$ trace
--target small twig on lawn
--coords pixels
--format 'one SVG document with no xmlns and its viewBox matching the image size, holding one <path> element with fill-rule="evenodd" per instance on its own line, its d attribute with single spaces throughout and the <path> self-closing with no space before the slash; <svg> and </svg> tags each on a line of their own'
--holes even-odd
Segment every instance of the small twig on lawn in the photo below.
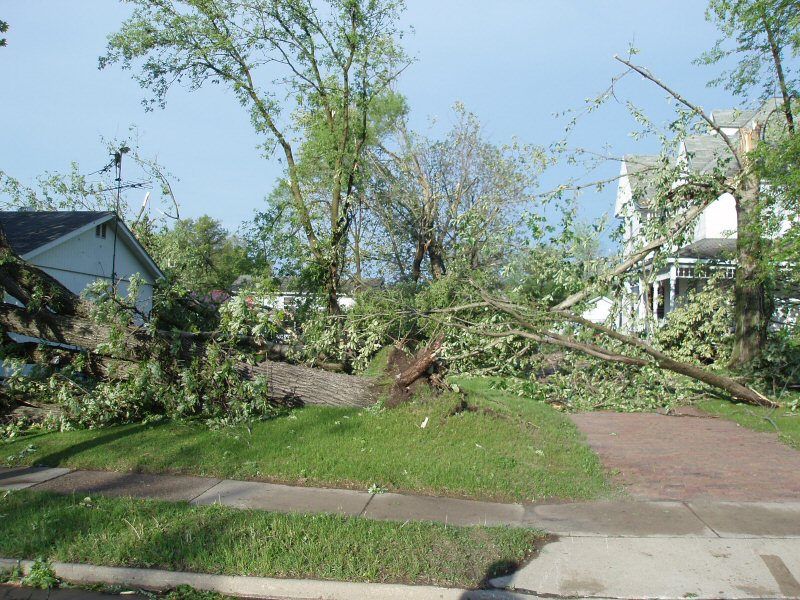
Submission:
<svg viewBox="0 0 800 600">
<path fill-rule="evenodd" d="M 767 416 L 763 416 L 762 418 L 767 421 L 775 428 L 776 432 L 780 433 L 780 429 L 774 421 L 774 420 Z"/>
<path fill-rule="evenodd" d="M 766 421 L 772 425 L 776 431 L 776 432 L 780 433 L 780 429 L 771 417 L 766 415 L 761 415 L 760 418 Z M 752 410 L 746 409 L 749 414 L 754 417 L 759 417 L 759 415 L 756 415 Z"/>
<path fill-rule="evenodd" d="M 126 518 L 122 518 L 130 527 L 132 529 L 138 540 L 142 540 L 142 536 L 132 523 Z"/>
</svg>

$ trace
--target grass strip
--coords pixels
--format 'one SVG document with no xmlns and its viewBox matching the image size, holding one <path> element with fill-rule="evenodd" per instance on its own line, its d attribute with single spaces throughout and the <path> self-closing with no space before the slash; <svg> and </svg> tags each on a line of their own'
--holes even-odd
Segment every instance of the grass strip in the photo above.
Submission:
<svg viewBox="0 0 800 600">
<path fill-rule="evenodd" d="M 800 451 L 800 412 L 794 412 L 784 409 L 772 409 L 718 400 L 707 400 L 697 403 L 698 407 L 707 413 L 734 421 L 752 430 L 763 432 L 775 433 L 780 441 Z"/>
<path fill-rule="evenodd" d="M 28 491 L 7 492 L 0 500 L 0 556 L 23 559 L 42 557 L 50 560 L 101 565 L 165 569 L 215 574 L 340 580 L 363 582 L 396 582 L 461 587 L 480 587 L 488 578 L 507 573 L 529 558 L 542 534 L 530 529 L 485 527 L 455 527 L 429 523 L 395 523 L 332 515 L 283 514 L 252 510 L 238 510 L 216 505 L 199 508 L 185 503 L 98 497 L 86 498 Z"/>
<path fill-rule="evenodd" d="M 373 485 L 392 491 L 518 502 L 540 501 L 548 498 L 591 499 L 610 494 L 600 463 L 568 417 L 539 402 L 491 389 L 489 379 L 456 379 L 461 393 L 447 393 L 431 399 L 419 399 L 394 409 L 374 410 L 307 407 L 268 421 L 254 423 L 248 428 L 211 430 L 201 423 L 161 421 L 90 430 L 30 433 L 0 445 L 0 466 L 39 465 L 127 472 L 173 473 L 292 484 L 366 490 Z M 469 408 L 460 408 L 464 400 Z"/>
</svg>

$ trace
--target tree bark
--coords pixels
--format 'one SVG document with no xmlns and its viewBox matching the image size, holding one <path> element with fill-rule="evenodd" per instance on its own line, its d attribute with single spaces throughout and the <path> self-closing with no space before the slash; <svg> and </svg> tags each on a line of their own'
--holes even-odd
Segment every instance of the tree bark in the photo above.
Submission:
<svg viewBox="0 0 800 600">
<path fill-rule="evenodd" d="M 422 237 L 418 235 L 415 252 L 412 264 L 412 276 L 414 283 L 419 283 L 421 275 L 421 267 L 425 254 L 425 244 Z"/>
<path fill-rule="evenodd" d="M 766 296 L 761 267 L 763 240 L 760 221 L 759 198 L 759 183 L 753 176 L 745 174 L 741 179 L 736 196 L 737 226 L 737 237 L 736 250 L 737 264 L 734 294 L 735 299 L 734 306 L 735 327 L 733 347 L 729 367 L 740 369 L 752 363 L 758 358 L 766 342 L 767 326 L 768 320 Z M 743 150 L 748 150 L 749 137 L 756 137 L 757 132 L 746 132 L 750 135 L 743 135 Z"/>
<path fill-rule="evenodd" d="M 336 373 L 318 369 L 272 361 L 264 361 L 255 365 L 239 363 L 236 368 L 242 375 L 250 379 L 263 376 L 269 383 L 269 394 L 271 398 L 281 401 L 296 401 L 300 404 L 307 404 L 340 407 L 366 407 L 375 403 L 378 393 L 377 385 L 371 379 Z"/>
<path fill-rule="evenodd" d="M 430 262 L 432 275 L 435 280 L 441 279 L 446 273 L 446 266 L 444 260 L 442 245 L 435 239 L 429 244 L 428 251 L 429 260 Z"/>
</svg>

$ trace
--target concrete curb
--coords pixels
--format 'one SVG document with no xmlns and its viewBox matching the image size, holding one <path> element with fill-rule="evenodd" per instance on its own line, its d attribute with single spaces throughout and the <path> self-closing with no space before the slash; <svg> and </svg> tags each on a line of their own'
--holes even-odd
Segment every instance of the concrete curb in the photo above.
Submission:
<svg viewBox="0 0 800 600">
<path fill-rule="evenodd" d="M 211 591 L 246 598 L 266 598 L 278 600 L 351 600 L 359 598 L 374 600 L 533 600 L 536 596 L 514 593 L 501 590 L 467 590 L 429 586 L 286 579 L 259 577 L 216 575 L 148 569 L 99 566 L 85 564 L 53 562 L 52 566 L 58 578 L 77 584 L 106 584 L 153 590 L 165 590 L 187 585 L 199 590 Z M 0 558 L 0 570 L 9 570 L 19 564 L 26 573 L 34 561 Z"/>
</svg>

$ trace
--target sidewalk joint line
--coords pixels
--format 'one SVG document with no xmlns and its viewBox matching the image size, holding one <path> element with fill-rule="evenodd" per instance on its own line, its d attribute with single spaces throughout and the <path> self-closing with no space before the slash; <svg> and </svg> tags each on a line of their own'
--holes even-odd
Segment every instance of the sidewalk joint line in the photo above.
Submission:
<svg viewBox="0 0 800 600">
<path fill-rule="evenodd" d="M 201 492 L 192 498 L 188 500 L 188 503 L 193 503 L 196 499 L 205 494 L 214 488 L 220 485 L 225 479 L 218 479 L 217 481 Z"/>
<path fill-rule="evenodd" d="M 364 517 L 367 509 L 370 504 L 375 497 L 377 495 L 374 493 L 372 494 L 371 494 L 369 499 L 361 511 L 358 516 L 360 517 Z"/>
<path fill-rule="evenodd" d="M 67 468 L 67 471 L 46 480 L 38 482 L 32 485 L 27 488 L 22 489 L 31 489 L 36 487 L 39 485 L 53 481 L 72 473 L 76 470 L 69 468 Z M 65 468 L 67 467 L 43 467 L 46 468 Z M 29 468 L 36 468 L 35 466 L 33 467 L 26 467 Z"/>
<path fill-rule="evenodd" d="M 683 501 L 682 504 L 702 523 L 710 530 L 719 538 L 722 539 L 722 536 L 712 527 L 701 518 L 694 510 L 690 505 L 688 501 Z"/>
</svg>

